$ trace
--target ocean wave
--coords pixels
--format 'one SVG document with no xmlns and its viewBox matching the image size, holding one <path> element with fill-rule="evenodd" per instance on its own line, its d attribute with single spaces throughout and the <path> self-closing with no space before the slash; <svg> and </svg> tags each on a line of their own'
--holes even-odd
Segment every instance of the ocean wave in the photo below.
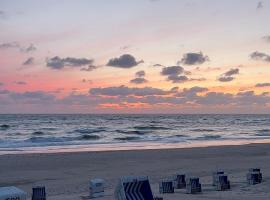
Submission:
<svg viewBox="0 0 270 200">
<path fill-rule="evenodd" d="M 196 138 L 193 140 L 215 140 L 220 139 L 223 137 L 220 135 L 214 135 L 210 134 L 206 134 L 204 135 Z"/>
<path fill-rule="evenodd" d="M 84 134 L 96 133 L 106 131 L 104 128 L 83 128 L 79 129 L 75 129 L 74 132 L 76 132 Z"/>
<path fill-rule="evenodd" d="M 213 132 L 216 130 L 210 129 L 206 129 L 200 128 L 202 129 L 198 128 L 200 129 L 192 129 L 189 131 L 198 132 Z"/>
<path fill-rule="evenodd" d="M 41 137 L 36 136 L 32 137 L 26 140 L 26 142 L 39 143 L 47 143 L 62 142 L 66 140 L 64 138 L 50 137 Z"/>
<path fill-rule="evenodd" d="M 82 140 L 96 140 L 100 139 L 100 136 L 96 135 L 88 135 L 86 134 L 81 136 L 77 139 Z"/>
<path fill-rule="evenodd" d="M 2 130 L 5 130 L 10 128 L 10 125 L 4 124 L 0 126 L 1 131 Z"/>
<path fill-rule="evenodd" d="M 128 131 L 124 130 L 116 130 L 118 133 L 127 134 L 143 135 L 150 133 L 150 131 L 146 131 L 132 130 Z"/>
<path fill-rule="evenodd" d="M 262 130 L 257 130 L 257 134 L 256 132 L 255 136 L 270 136 L 270 129 L 260 129 Z"/>
<path fill-rule="evenodd" d="M 129 141 L 138 140 L 141 138 L 139 137 L 128 136 L 126 137 L 118 137 L 113 139 L 123 141 Z"/>
<path fill-rule="evenodd" d="M 45 133 L 41 131 L 36 131 L 31 134 L 33 135 L 44 135 Z"/>
<path fill-rule="evenodd" d="M 153 126 L 149 125 L 151 126 L 135 126 L 132 128 L 139 130 L 170 130 L 172 129 L 168 127 L 158 126 Z"/>
</svg>

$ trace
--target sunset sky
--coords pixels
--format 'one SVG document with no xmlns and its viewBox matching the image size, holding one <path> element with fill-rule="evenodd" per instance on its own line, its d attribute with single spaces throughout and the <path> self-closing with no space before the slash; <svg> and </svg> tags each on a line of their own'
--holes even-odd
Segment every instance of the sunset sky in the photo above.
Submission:
<svg viewBox="0 0 270 200">
<path fill-rule="evenodd" d="M 224 1 L 208 0 L 61 0 L 0 0 L 0 113 L 266 113 L 270 112 L 270 1 L 242 0 L 228 0 Z"/>
</svg>

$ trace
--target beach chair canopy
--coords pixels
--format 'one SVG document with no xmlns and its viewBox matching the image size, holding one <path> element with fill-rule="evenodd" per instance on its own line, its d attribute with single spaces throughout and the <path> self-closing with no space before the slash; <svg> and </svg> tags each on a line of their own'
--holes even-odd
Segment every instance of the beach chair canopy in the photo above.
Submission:
<svg viewBox="0 0 270 200">
<path fill-rule="evenodd" d="M 0 187 L 0 200 L 26 200 L 27 193 L 20 189 L 13 186 L 9 187 Z"/>
</svg>

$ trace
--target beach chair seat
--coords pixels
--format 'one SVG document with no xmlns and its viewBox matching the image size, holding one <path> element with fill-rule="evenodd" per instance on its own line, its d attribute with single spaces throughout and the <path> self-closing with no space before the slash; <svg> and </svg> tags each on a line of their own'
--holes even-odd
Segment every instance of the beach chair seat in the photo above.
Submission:
<svg viewBox="0 0 270 200">
<path fill-rule="evenodd" d="M 116 200 L 152 200 L 154 199 L 153 196 L 148 177 L 146 176 L 128 176 L 120 178 L 119 182 L 115 190 L 114 195 Z"/>
<path fill-rule="evenodd" d="M 161 194 L 164 193 L 174 193 L 174 190 L 173 181 L 167 180 L 163 180 L 165 181 L 161 181 L 159 184 L 159 191 Z"/>
<path fill-rule="evenodd" d="M 44 186 L 39 186 L 37 187 L 33 187 L 32 190 L 32 200 L 46 200 L 46 191 Z"/>
<path fill-rule="evenodd" d="M 186 180 L 185 174 L 180 174 L 176 175 L 176 176 L 174 180 L 174 187 L 175 189 L 179 189 L 186 188 L 186 182 L 185 178 Z"/>
<path fill-rule="evenodd" d="M 192 178 L 188 178 L 187 183 L 186 190 L 188 194 L 192 194 L 199 193 L 202 191 L 201 186 L 201 184 L 199 182 L 199 178 L 195 177 L 190 177 Z"/>
</svg>

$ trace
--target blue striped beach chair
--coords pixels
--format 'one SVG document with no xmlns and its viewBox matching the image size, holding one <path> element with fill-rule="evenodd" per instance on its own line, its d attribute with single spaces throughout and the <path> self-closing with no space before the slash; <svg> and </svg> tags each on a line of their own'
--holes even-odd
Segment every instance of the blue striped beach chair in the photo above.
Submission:
<svg viewBox="0 0 270 200">
<path fill-rule="evenodd" d="M 168 180 L 164 180 L 160 182 L 159 185 L 159 191 L 161 194 L 166 193 L 174 193 L 174 190 L 173 181 Z"/>
<path fill-rule="evenodd" d="M 176 175 L 176 176 L 174 180 L 174 187 L 175 189 L 179 189 L 186 188 L 186 179 L 185 181 L 186 177 L 185 174 L 180 174 Z"/>
<path fill-rule="evenodd" d="M 32 200 L 46 200 L 46 191 L 44 186 L 40 187 L 41 186 L 37 187 L 33 187 L 32 190 Z"/>
<path fill-rule="evenodd" d="M 126 177 L 122 177 L 119 182 L 119 183 L 116 188 L 114 194 L 116 200 L 152 200 L 154 199 L 153 196 L 148 178 L 147 176 L 141 176 L 137 177 L 133 176 L 128 176 Z"/>
<path fill-rule="evenodd" d="M 224 174 L 222 174 L 218 175 L 218 179 L 217 177 L 218 180 L 216 184 L 216 190 L 219 191 L 229 190 L 230 188 L 230 181 L 228 180 L 228 176 Z"/>
<path fill-rule="evenodd" d="M 192 194 L 199 193 L 202 191 L 200 181 L 199 183 L 199 178 L 195 177 L 192 177 L 188 179 L 187 182 L 186 190 L 188 194 Z"/>
<path fill-rule="evenodd" d="M 214 172 L 213 172 L 212 176 L 213 180 L 212 185 L 215 186 L 216 186 L 219 180 L 218 176 L 221 175 L 225 174 L 224 173 L 224 171 L 216 171 Z"/>
<path fill-rule="evenodd" d="M 251 168 L 247 174 L 247 183 L 251 185 L 253 185 L 258 184 L 262 182 L 262 174 L 260 169 L 258 168 Z"/>
</svg>

